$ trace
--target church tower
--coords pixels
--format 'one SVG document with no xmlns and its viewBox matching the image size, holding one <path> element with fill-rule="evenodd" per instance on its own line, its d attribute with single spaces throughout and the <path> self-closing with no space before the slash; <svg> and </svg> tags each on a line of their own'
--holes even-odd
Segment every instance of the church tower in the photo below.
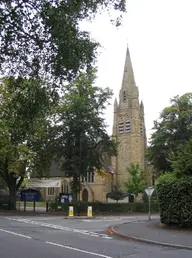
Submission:
<svg viewBox="0 0 192 258">
<path fill-rule="evenodd" d="M 130 177 L 126 170 L 132 163 L 136 164 L 140 164 L 140 167 L 145 171 L 145 163 L 146 141 L 146 134 L 144 116 L 144 107 L 143 102 L 139 103 L 139 91 L 136 85 L 133 70 L 130 56 L 129 49 L 127 48 L 122 85 L 119 94 L 119 103 L 115 98 L 114 107 L 113 136 L 115 140 L 119 143 L 118 148 L 118 156 L 112 158 L 112 166 L 115 172 L 115 179 L 116 183 L 122 184 L 124 180 L 126 180 Z"/>
</svg>

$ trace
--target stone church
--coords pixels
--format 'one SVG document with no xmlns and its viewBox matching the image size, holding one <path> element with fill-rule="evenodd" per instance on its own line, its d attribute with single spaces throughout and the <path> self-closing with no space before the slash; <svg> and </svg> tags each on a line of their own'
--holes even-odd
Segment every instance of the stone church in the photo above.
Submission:
<svg viewBox="0 0 192 258">
<path fill-rule="evenodd" d="M 118 151 L 118 156 L 106 161 L 106 176 L 102 176 L 95 173 L 89 174 L 87 178 L 83 183 L 83 187 L 80 195 L 80 199 L 86 201 L 106 201 L 106 197 L 107 193 L 111 192 L 113 184 L 120 184 L 121 186 L 124 180 L 128 180 L 129 176 L 127 170 L 131 163 L 139 164 L 144 171 L 147 171 L 145 159 L 146 147 L 146 133 L 144 115 L 144 103 L 139 101 L 139 91 L 136 85 L 129 50 L 127 49 L 123 76 L 121 88 L 119 94 L 119 100 L 115 99 L 114 106 L 113 136 L 116 141 L 119 142 Z M 60 193 L 66 194 L 70 192 L 69 179 L 59 177 L 58 173 L 58 178 L 60 181 L 60 187 L 54 188 L 55 187 L 44 188 L 44 196 L 46 200 L 52 200 Z M 56 168 L 51 168 L 53 177 L 57 175 Z M 150 180 L 148 176 L 146 177 Z"/>
</svg>

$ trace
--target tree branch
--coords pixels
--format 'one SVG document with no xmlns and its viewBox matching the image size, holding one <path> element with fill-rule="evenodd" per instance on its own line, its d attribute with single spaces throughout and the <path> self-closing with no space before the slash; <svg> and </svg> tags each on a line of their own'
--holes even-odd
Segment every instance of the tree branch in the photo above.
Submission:
<svg viewBox="0 0 192 258">
<path fill-rule="evenodd" d="M 22 183 L 24 179 L 24 177 L 22 175 L 19 180 L 19 181 L 16 186 L 16 190 L 20 190 L 18 189 L 20 188 Z"/>
</svg>

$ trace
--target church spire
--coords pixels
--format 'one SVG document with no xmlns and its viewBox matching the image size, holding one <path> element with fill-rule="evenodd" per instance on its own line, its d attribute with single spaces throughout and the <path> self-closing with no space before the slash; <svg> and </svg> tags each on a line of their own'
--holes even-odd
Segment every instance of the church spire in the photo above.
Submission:
<svg viewBox="0 0 192 258">
<path fill-rule="evenodd" d="M 125 60 L 124 71 L 122 84 L 122 88 L 125 87 L 130 91 L 132 92 L 132 90 L 135 85 L 135 81 L 133 69 L 130 55 L 129 48 L 127 47 L 126 57 Z"/>
<path fill-rule="evenodd" d="M 133 69 L 130 54 L 128 46 L 127 49 L 125 61 L 123 77 L 121 89 L 119 95 L 120 102 L 120 106 L 124 106 L 125 103 L 126 107 L 128 103 L 131 98 L 134 97 L 138 96 L 138 90 L 136 86 L 135 81 Z M 130 106 L 130 103 L 129 104 Z"/>
</svg>

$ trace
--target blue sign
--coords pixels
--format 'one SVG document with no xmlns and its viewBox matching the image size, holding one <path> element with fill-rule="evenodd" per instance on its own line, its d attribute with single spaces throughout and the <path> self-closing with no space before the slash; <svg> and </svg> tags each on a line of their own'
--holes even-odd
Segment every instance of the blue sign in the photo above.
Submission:
<svg viewBox="0 0 192 258">
<path fill-rule="evenodd" d="M 60 193 L 59 200 L 60 198 L 60 203 L 68 203 L 72 201 L 72 195 L 70 194 L 66 194 Z"/>
<path fill-rule="evenodd" d="M 28 201 L 26 202 L 40 201 L 40 192 L 38 190 L 32 189 L 24 189 L 26 190 L 22 190 L 20 194 L 20 201 Z"/>
</svg>

